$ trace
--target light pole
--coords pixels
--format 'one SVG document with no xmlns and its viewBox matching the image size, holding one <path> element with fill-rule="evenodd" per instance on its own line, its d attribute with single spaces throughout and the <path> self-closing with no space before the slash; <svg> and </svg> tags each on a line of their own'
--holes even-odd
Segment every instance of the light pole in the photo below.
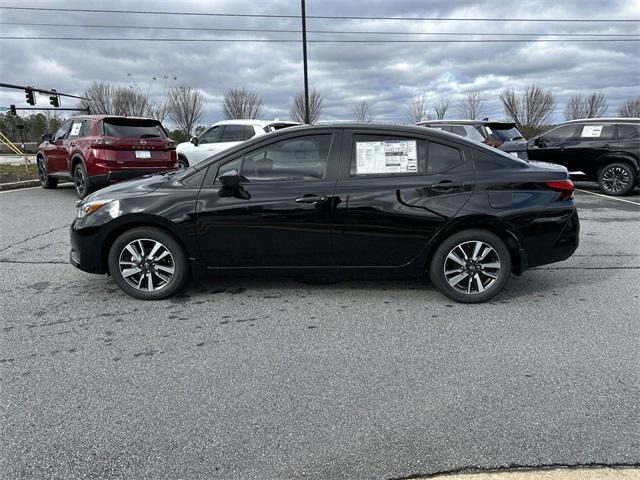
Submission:
<svg viewBox="0 0 640 480">
<path fill-rule="evenodd" d="M 304 121 L 305 125 L 310 123 L 309 101 L 308 80 L 307 54 L 306 25 L 305 0 L 301 0 L 301 8 L 302 30 L 303 54 L 304 83 L 304 106 L 305 110 Z"/>
</svg>

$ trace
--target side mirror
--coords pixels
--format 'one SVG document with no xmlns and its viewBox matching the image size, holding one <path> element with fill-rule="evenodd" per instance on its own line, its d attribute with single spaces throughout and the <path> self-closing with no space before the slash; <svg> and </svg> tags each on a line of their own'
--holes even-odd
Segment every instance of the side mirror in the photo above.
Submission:
<svg viewBox="0 0 640 480">
<path fill-rule="evenodd" d="M 237 171 L 233 170 L 225 173 L 219 177 L 220 182 L 225 189 L 234 190 L 238 190 L 240 187 L 240 177 Z"/>
<path fill-rule="evenodd" d="M 192 136 L 194 137 L 191 137 L 190 141 L 194 146 L 198 146 L 199 142 L 197 137 L 196 136 Z"/>
<path fill-rule="evenodd" d="M 51 142 L 52 140 L 52 134 L 48 133 L 41 135 L 42 142 Z"/>
</svg>

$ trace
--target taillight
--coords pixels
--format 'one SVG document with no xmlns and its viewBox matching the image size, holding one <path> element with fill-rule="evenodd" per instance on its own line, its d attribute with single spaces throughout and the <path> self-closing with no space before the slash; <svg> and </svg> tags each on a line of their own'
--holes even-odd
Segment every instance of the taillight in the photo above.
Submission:
<svg viewBox="0 0 640 480">
<path fill-rule="evenodd" d="M 107 148 L 112 145 L 113 142 L 110 141 L 103 138 L 100 138 L 95 140 L 91 146 L 93 148 Z"/>
<path fill-rule="evenodd" d="M 176 142 L 172 141 L 168 141 L 167 143 L 167 147 L 169 148 L 173 148 L 176 147 Z"/>
<path fill-rule="evenodd" d="M 574 198 L 574 183 L 570 180 L 560 180 L 556 181 L 550 181 L 544 182 L 548 187 L 556 191 L 560 192 L 560 196 L 557 200 L 568 200 Z"/>
</svg>

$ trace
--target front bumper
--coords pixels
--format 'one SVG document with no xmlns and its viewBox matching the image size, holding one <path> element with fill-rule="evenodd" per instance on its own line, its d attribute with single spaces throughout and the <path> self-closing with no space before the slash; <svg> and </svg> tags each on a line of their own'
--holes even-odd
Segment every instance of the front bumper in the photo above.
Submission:
<svg viewBox="0 0 640 480">
<path fill-rule="evenodd" d="M 74 228 L 79 219 L 75 219 L 70 228 L 70 251 L 69 258 L 72 265 L 81 270 L 90 273 L 103 274 L 107 272 L 107 267 L 106 262 L 102 255 L 102 248 L 103 242 L 97 230 L 91 229 L 83 229 L 82 232 Z"/>
</svg>

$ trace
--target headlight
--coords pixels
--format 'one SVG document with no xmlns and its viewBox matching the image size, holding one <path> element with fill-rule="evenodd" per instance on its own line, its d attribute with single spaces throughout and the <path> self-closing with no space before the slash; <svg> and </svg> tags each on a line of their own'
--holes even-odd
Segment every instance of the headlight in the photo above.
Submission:
<svg viewBox="0 0 640 480">
<path fill-rule="evenodd" d="M 100 208 L 112 201 L 111 199 L 107 199 L 103 200 L 98 200 L 79 205 L 77 214 L 77 218 L 83 218 L 93 213 Z"/>
</svg>

